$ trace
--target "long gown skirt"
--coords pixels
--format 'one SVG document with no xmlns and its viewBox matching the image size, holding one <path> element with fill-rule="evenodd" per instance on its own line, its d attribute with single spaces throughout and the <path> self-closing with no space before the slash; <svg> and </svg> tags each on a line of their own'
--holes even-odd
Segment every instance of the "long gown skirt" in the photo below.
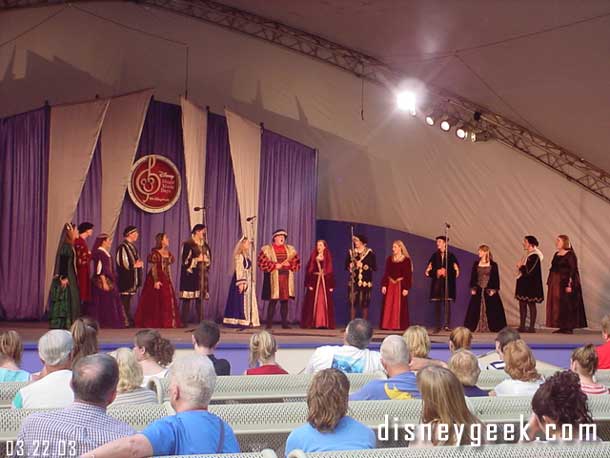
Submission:
<svg viewBox="0 0 610 458">
<path fill-rule="evenodd" d="M 322 276 L 318 276 L 318 279 L 313 290 L 306 288 L 306 294 L 301 314 L 301 328 L 307 329 L 310 328 L 320 328 L 335 329 L 334 304 L 332 293 L 328 291 Z"/>
<path fill-rule="evenodd" d="M 582 328 L 587 327 L 587 323 L 581 289 L 577 287 L 573 289 L 572 293 L 566 293 L 561 284 L 560 272 L 551 272 L 548 281 L 548 289 L 546 307 L 546 326 L 551 328 L 570 329 Z"/>
<path fill-rule="evenodd" d="M 475 332 L 480 326 L 481 316 L 484 312 L 487 320 L 488 330 L 492 332 L 497 332 L 507 326 L 505 311 L 498 291 L 492 297 L 482 291 L 481 292 L 471 296 L 464 323 L 464 326 Z M 481 310 L 483 306 L 486 310 Z"/>
<path fill-rule="evenodd" d="M 402 281 L 397 282 L 389 282 L 388 285 L 382 308 L 380 324 L 380 329 L 395 330 L 403 330 L 409 327 L 409 320 L 407 296 L 402 296 Z"/>
<path fill-rule="evenodd" d="M 117 290 L 105 291 L 99 287 L 94 283 L 91 289 L 91 301 L 87 307 L 87 315 L 97 320 L 101 328 L 124 328 L 128 326 L 127 319 Z"/>
<path fill-rule="evenodd" d="M 223 322 L 228 325 L 241 326 L 250 325 L 246 319 L 245 310 L 245 294 L 240 293 L 236 283 L 236 274 L 233 274 L 225 307 L 224 318 Z"/>
<path fill-rule="evenodd" d="M 149 273 L 146 279 L 138 305 L 135 317 L 135 323 L 136 327 L 145 328 L 176 328 L 181 326 L 177 304 L 175 291 L 170 279 L 164 275 L 158 280 L 163 283 L 160 289 L 155 289 L 153 275 Z"/>
</svg>

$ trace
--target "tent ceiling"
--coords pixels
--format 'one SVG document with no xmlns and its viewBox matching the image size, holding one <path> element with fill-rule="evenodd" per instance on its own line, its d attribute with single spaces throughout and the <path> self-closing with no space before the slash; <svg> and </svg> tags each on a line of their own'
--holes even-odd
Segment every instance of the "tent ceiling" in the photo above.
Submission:
<svg viewBox="0 0 610 458">
<path fill-rule="evenodd" d="M 472 0 L 458 2 L 386 0 L 310 0 L 306 2 L 278 0 L 222 0 L 222 3 L 272 19 L 368 54 L 385 62 L 405 75 L 448 90 L 514 120 L 606 170 L 610 170 L 610 35 L 610 0 L 575 2 L 568 0 L 517 0 L 512 2 Z"/>
</svg>

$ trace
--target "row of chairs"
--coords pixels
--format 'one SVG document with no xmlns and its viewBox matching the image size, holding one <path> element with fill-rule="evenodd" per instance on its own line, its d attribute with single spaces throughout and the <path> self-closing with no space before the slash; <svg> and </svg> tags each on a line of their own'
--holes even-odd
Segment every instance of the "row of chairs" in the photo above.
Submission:
<svg viewBox="0 0 610 458">
<path fill-rule="evenodd" d="M 218 404 L 209 406 L 209 410 L 222 418 L 232 426 L 240 443 L 242 451 L 257 451 L 269 448 L 275 450 L 278 455 L 283 455 L 285 442 L 289 433 L 297 427 L 305 423 L 307 418 L 307 405 L 305 402 L 249 404 Z M 349 415 L 375 430 L 387 421 L 387 428 L 392 429 L 394 425 L 415 424 L 419 423 L 421 412 L 421 400 L 416 400 L 402 401 L 360 401 L 350 402 Z M 516 424 L 527 421 L 531 413 L 531 397 L 483 397 L 468 399 L 469 408 L 485 423 Z M 141 430 L 154 421 L 164 416 L 173 414 L 173 410 L 168 403 L 143 406 L 131 406 L 109 409 L 109 414 L 131 425 L 137 430 Z M 594 420 L 598 426 L 598 435 L 605 440 L 610 440 L 610 396 L 589 396 L 589 404 Z M 15 439 L 23 419 L 33 411 L 24 409 L 17 411 L 2 409 L 0 413 L 0 443 Z M 407 446 L 406 441 L 400 440 L 379 441 L 379 446 Z"/>
</svg>

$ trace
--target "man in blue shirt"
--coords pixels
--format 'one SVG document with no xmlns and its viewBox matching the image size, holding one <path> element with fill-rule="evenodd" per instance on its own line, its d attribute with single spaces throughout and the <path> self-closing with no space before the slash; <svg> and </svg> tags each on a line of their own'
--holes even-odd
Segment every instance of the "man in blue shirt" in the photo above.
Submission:
<svg viewBox="0 0 610 458">
<path fill-rule="evenodd" d="M 380 350 L 381 358 L 381 363 L 389 378 L 384 380 L 375 380 L 370 382 L 358 391 L 354 393 L 350 396 L 350 400 L 406 400 L 420 398 L 420 394 L 417 387 L 415 374 L 409 369 L 410 355 L 407 347 L 402 337 L 395 335 L 391 335 L 386 337 L 382 343 Z"/>
<path fill-rule="evenodd" d="M 171 404 L 177 414 L 156 420 L 139 434 L 111 442 L 83 456 L 87 458 L 141 458 L 153 456 L 234 453 L 239 453 L 240 449 L 232 428 L 218 417 L 207 410 L 216 382 L 216 375 L 212 361 L 195 354 L 178 359 L 172 366 L 169 391 Z"/>
</svg>

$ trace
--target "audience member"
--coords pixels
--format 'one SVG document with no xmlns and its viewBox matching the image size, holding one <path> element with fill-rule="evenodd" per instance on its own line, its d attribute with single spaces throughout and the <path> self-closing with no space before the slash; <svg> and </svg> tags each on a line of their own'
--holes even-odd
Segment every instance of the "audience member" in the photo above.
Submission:
<svg viewBox="0 0 610 458">
<path fill-rule="evenodd" d="M 498 333 L 495 340 L 496 352 L 499 356 L 499 360 L 493 361 L 487 365 L 487 369 L 491 369 L 504 370 L 505 366 L 504 357 L 504 349 L 507 344 L 514 341 L 520 339 L 520 335 L 517 330 L 509 327 L 506 327 L 501 330 Z"/>
<path fill-rule="evenodd" d="M 23 347 L 20 335 L 14 330 L 0 331 L 0 382 L 26 382 L 30 380 L 30 374 L 19 367 L 23 351 Z"/>
<path fill-rule="evenodd" d="M 322 346 L 316 349 L 310 359 L 305 369 L 305 373 L 314 373 L 324 369 L 333 368 L 338 369 L 345 373 L 367 373 L 382 372 L 383 368 L 380 362 L 380 354 L 376 351 L 372 351 L 367 348 L 372 338 L 373 333 L 373 329 L 370 323 L 363 319 L 354 319 L 347 325 L 344 337 L 344 342 L 343 346 L 332 345 Z"/>
<path fill-rule="evenodd" d="M 121 406 L 131 404 L 137 404 L 158 403 L 156 394 L 150 389 L 142 387 L 143 379 L 143 374 L 142 369 L 133 351 L 127 348 L 119 348 L 111 355 L 115 358 L 118 365 L 119 375 L 116 398 L 111 405 L 111 407 Z"/>
<path fill-rule="evenodd" d="M 214 352 L 220 340 L 220 330 L 218 325 L 212 321 L 204 320 L 193 330 L 192 339 L 195 352 L 202 356 L 207 356 L 213 364 L 217 376 L 225 376 L 230 375 L 231 367 L 229 362 L 225 359 L 219 359 L 215 357 Z"/>
<path fill-rule="evenodd" d="M 374 380 L 370 382 L 358 391 L 354 393 L 350 396 L 350 400 L 386 400 L 390 399 L 399 400 L 405 400 L 419 398 L 420 396 L 417 386 L 415 374 L 409 369 L 410 358 L 409 351 L 405 342 L 399 335 L 389 335 L 383 340 L 380 350 L 380 362 L 388 376 L 388 379 L 378 380 Z"/>
<path fill-rule="evenodd" d="M 277 351 L 277 344 L 275 339 L 272 334 L 264 330 L 252 335 L 249 342 L 249 362 L 250 368 L 245 371 L 246 375 L 260 375 L 287 374 L 289 373 L 276 363 L 275 359 L 275 355 Z"/>
<path fill-rule="evenodd" d="M 461 349 L 468 350 L 472 349 L 471 348 L 473 334 L 468 328 L 461 326 L 452 330 L 449 337 L 449 348 L 452 354 Z"/>
<path fill-rule="evenodd" d="M 488 392 L 476 386 L 481 370 L 479 366 L 477 357 L 469 350 L 462 349 L 456 351 L 451 357 L 448 363 L 448 367 L 456 376 L 462 384 L 465 396 L 468 397 L 473 397 L 488 396 Z"/>
<path fill-rule="evenodd" d="M 596 348 L 597 353 L 598 357 L 598 369 L 603 370 L 610 369 L 610 315 L 607 315 L 602 318 L 601 324 L 602 328 L 602 336 L 604 343 Z"/>
<path fill-rule="evenodd" d="M 442 361 L 430 358 L 428 356 L 431 349 L 431 342 L 426 328 L 418 325 L 408 327 L 403 335 L 404 342 L 405 341 L 411 357 L 410 369 L 413 371 L 417 371 L 429 365 L 438 365 L 446 368 L 446 363 Z"/>
<path fill-rule="evenodd" d="M 74 402 L 74 395 L 70 384 L 72 376 L 71 365 L 71 355 L 73 348 L 73 340 L 70 332 L 63 330 L 50 330 L 38 340 L 38 353 L 43 365 L 40 379 L 20 389 L 12 402 L 13 408 L 59 408 L 66 407 Z"/>
<path fill-rule="evenodd" d="M 344 373 L 333 368 L 319 371 L 314 375 L 307 394 L 308 416 L 308 423 L 292 431 L 288 437 L 285 448 L 286 455 L 294 450 L 299 449 L 307 453 L 330 451 L 370 449 L 375 448 L 376 440 L 374 432 L 365 425 L 347 416 L 348 408 L 349 381 Z"/>
<path fill-rule="evenodd" d="M 73 366 L 71 385 L 74 392 L 74 403 L 67 408 L 50 412 L 35 413 L 27 417 L 22 424 L 16 443 L 23 447 L 23 456 L 80 456 L 106 443 L 125 436 L 135 434 L 135 430 L 130 426 L 106 414 L 106 408 L 114 400 L 119 374 L 117 364 L 113 358 L 104 354 L 95 354 L 80 358 Z"/>
<path fill-rule="evenodd" d="M 595 347 L 591 344 L 578 348 L 573 351 L 571 358 L 571 364 L 570 369 L 579 376 L 581 389 L 586 395 L 608 394 L 609 392 L 608 388 L 603 385 L 594 382 L 593 378 L 598 366 L 598 357 Z"/>
<path fill-rule="evenodd" d="M 88 317 L 80 317 L 74 321 L 70 329 L 73 339 L 74 344 L 72 358 L 72 363 L 73 365 L 81 358 L 98 352 L 98 337 L 99 325 L 97 321 Z"/>
<path fill-rule="evenodd" d="M 492 396 L 531 396 L 536 392 L 543 380 L 542 376 L 536 371 L 536 360 L 531 350 L 524 340 L 519 339 L 508 343 L 503 350 L 503 356 L 505 363 L 505 372 L 511 377 L 498 384 L 490 394 Z"/>
<path fill-rule="evenodd" d="M 151 329 L 144 329 L 137 332 L 135 336 L 134 352 L 137 360 L 142 367 L 143 375 L 143 379 L 142 386 L 146 388 L 149 380 L 153 377 L 162 378 L 166 376 L 168 372 L 167 366 L 171 364 L 175 351 L 174 347 L 170 341 L 162 337 L 159 331 Z"/>
<path fill-rule="evenodd" d="M 140 458 L 152 456 L 239 453 L 239 445 L 231 427 L 221 419 L 207 410 L 215 387 L 217 377 L 211 360 L 193 354 L 177 359 L 170 371 L 170 382 L 169 393 L 172 407 L 177 411 L 175 415 L 162 418 L 152 423 L 139 434 L 111 442 L 87 454 L 84 458 Z"/>
<path fill-rule="evenodd" d="M 587 397 L 581 390 L 578 375 L 569 371 L 562 371 L 553 375 L 541 385 L 534 395 L 532 401 L 532 414 L 528 423 L 527 432 L 530 440 L 560 442 L 566 440 L 570 442 L 586 440 L 586 437 L 580 437 L 581 425 L 593 425 L 593 420 L 587 404 Z M 596 441 L 597 437 L 591 436 L 589 440 Z M 571 425 L 571 428 L 564 428 L 563 425 Z M 563 436 L 569 432 L 569 436 Z"/>
<path fill-rule="evenodd" d="M 417 383 L 422 399 L 422 411 L 421 424 L 417 431 L 415 441 L 408 446 L 453 445 L 469 445 L 475 442 L 471 436 L 472 430 L 472 425 L 481 425 L 479 419 L 472 414 L 466 404 L 462 385 L 455 375 L 448 369 L 441 366 L 429 365 L 417 373 Z M 442 441 L 439 437 L 443 432 L 436 425 L 444 425 L 449 429 L 446 433 L 447 441 Z M 461 438 L 455 433 L 458 428 L 463 428 L 463 434 Z M 432 433 L 426 434 L 426 428 Z"/>
</svg>

